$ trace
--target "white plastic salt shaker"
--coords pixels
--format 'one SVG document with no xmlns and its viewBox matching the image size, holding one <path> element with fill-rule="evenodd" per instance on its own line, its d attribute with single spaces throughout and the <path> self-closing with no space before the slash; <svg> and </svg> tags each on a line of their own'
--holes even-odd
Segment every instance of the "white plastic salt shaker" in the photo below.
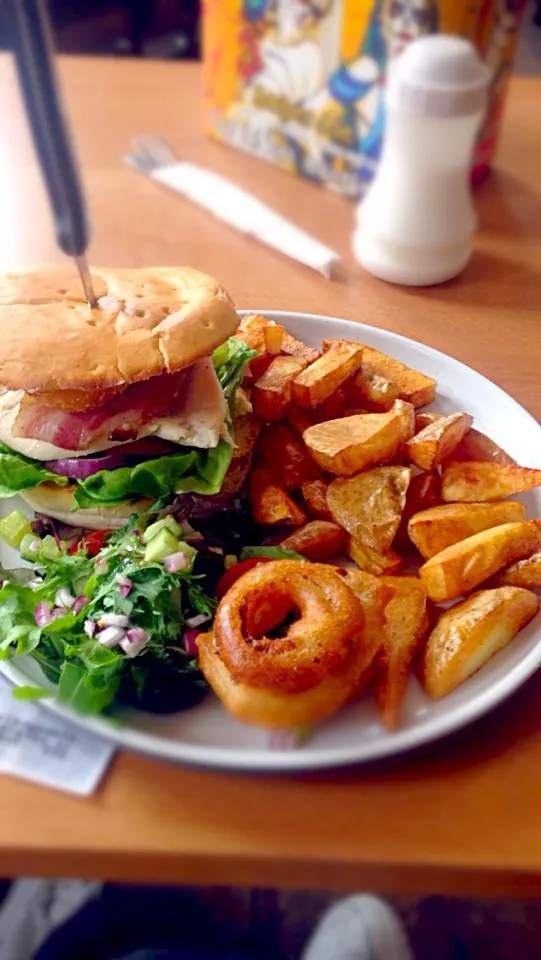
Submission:
<svg viewBox="0 0 541 960">
<path fill-rule="evenodd" d="M 461 271 L 469 259 L 476 222 L 470 191 L 470 163 L 474 141 L 485 110 L 489 72 L 481 62 L 475 49 L 468 41 L 454 36 L 438 35 L 420 38 L 407 47 L 392 70 L 388 86 L 386 132 L 382 158 L 374 181 L 359 206 L 353 244 L 356 258 L 371 273 L 387 281 L 411 285 L 430 285 L 450 279 Z"/>
</svg>

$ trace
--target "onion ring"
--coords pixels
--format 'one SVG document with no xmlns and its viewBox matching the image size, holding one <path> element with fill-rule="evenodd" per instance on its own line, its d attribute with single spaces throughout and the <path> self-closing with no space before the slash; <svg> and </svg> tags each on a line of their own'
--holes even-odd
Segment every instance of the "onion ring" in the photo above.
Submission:
<svg viewBox="0 0 541 960">
<path fill-rule="evenodd" d="M 280 693 L 253 687 L 234 681 L 214 647 L 214 634 L 210 632 L 198 636 L 199 665 L 213 691 L 230 713 L 243 722 L 258 724 L 268 728 L 289 729 L 313 725 L 333 714 L 353 698 L 361 671 L 354 662 L 352 671 L 355 683 L 346 676 L 328 676 L 313 688 L 303 693 L 295 694 Z"/>
<path fill-rule="evenodd" d="M 234 682 L 251 687 L 284 694 L 298 694 L 311 690 L 328 677 L 352 677 L 362 641 L 364 619 L 362 605 L 345 582 L 340 579 L 333 567 L 293 560 L 280 560 L 255 567 L 242 576 L 229 590 L 218 606 L 214 624 L 214 648 Z M 270 637 L 267 632 L 281 624 L 288 613 L 296 617 L 281 636 Z"/>
</svg>

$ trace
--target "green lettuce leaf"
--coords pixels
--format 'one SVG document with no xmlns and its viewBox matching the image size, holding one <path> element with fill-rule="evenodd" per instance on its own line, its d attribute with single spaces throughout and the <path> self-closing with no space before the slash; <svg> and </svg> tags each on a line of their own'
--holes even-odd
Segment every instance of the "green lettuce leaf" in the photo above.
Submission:
<svg viewBox="0 0 541 960">
<path fill-rule="evenodd" d="M 105 505 L 124 501 L 131 498 L 144 497 L 156 499 L 175 493 L 193 493 L 212 495 L 219 493 L 232 457 L 233 447 L 222 439 L 216 448 L 204 450 L 187 449 L 186 453 L 174 454 L 142 462 L 133 467 L 124 467 L 113 470 L 103 470 L 78 483 L 74 496 L 76 508 L 92 506 L 98 503 Z"/>
<path fill-rule="evenodd" d="M 6 445 L 0 442 L 0 498 L 10 497 L 22 490 L 34 487 L 43 482 L 54 482 L 63 487 L 68 484 L 69 480 L 45 469 L 41 462 L 30 459 L 12 450 Z"/>
<path fill-rule="evenodd" d="M 230 410 L 233 404 L 236 390 L 241 384 L 245 366 L 253 357 L 257 356 L 257 352 L 248 347 L 243 341 L 232 336 L 224 343 L 214 350 L 212 357 L 216 373 Z"/>
</svg>

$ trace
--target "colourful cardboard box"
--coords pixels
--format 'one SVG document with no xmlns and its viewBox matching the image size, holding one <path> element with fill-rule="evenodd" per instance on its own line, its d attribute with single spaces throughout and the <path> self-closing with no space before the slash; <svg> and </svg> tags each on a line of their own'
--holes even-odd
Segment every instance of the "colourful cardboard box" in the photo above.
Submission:
<svg viewBox="0 0 541 960">
<path fill-rule="evenodd" d="M 373 176 L 380 156 L 385 127 L 384 91 L 388 67 L 411 40 L 433 32 L 454 33 L 468 38 L 475 44 L 491 72 L 489 107 L 477 144 L 473 172 L 474 181 L 482 178 L 489 168 L 499 130 L 507 83 L 511 72 L 518 26 L 526 0 L 336 0 L 206 0 L 204 12 L 204 91 L 209 132 L 220 139 L 353 198 L 361 196 Z"/>
</svg>

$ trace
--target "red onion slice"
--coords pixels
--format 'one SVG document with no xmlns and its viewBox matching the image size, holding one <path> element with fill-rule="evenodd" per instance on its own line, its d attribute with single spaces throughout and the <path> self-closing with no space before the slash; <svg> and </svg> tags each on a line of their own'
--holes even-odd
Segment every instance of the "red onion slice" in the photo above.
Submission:
<svg viewBox="0 0 541 960">
<path fill-rule="evenodd" d="M 164 558 L 163 563 L 166 570 L 170 573 L 175 573 L 183 570 L 188 567 L 189 562 L 184 552 L 179 551 Z"/>
<path fill-rule="evenodd" d="M 61 458 L 44 462 L 45 469 L 68 478 L 84 480 L 103 469 L 112 470 L 122 467 L 129 466 L 146 459 L 150 459 L 175 453 L 182 452 L 182 448 L 177 444 L 169 441 L 163 441 L 159 438 L 148 438 L 124 444 L 107 452 L 92 456 Z"/>
<path fill-rule="evenodd" d="M 51 622 L 52 618 L 52 612 L 50 606 L 47 602 L 43 601 L 38 603 L 34 611 L 34 616 L 37 626 L 42 627 Z"/>
<path fill-rule="evenodd" d="M 71 608 L 73 614 L 77 615 L 87 606 L 89 602 L 89 598 L 84 595 L 79 595 L 75 600 Z"/>
<path fill-rule="evenodd" d="M 198 650 L 196 640 L 201 631 L 197 628 L 189 628 L 183 631 L 183 643 L 187 654 L 191 657 L 198 658 Z"/>
</svg>

